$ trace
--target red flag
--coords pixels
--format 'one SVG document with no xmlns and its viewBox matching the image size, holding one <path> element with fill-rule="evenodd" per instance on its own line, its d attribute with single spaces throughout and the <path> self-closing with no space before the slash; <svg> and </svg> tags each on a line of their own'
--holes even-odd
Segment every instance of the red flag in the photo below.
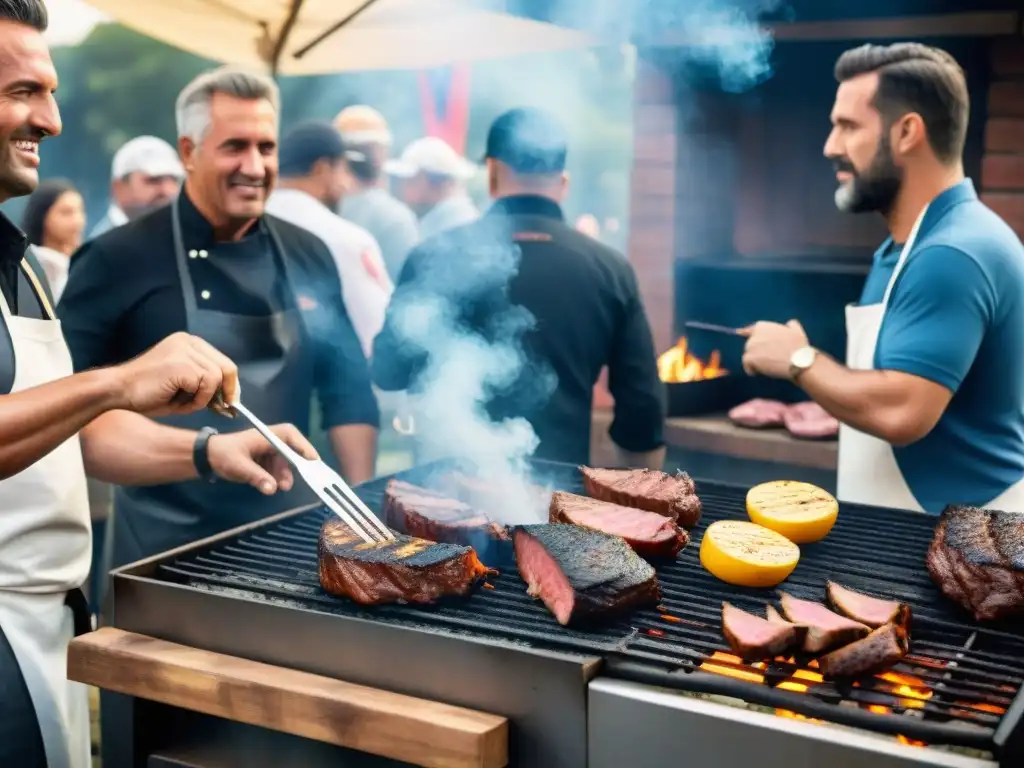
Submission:
<svg viewBox="0 0 1024 768">
<path fill-rule="evenodd" d="M 468 131 L 471 71 L 471 64 L 461 63 L 447 67 L 422 71 L 418 73 L 419 87 L 426 135 L 441 138 L 460 154 L 464 154 Z"/>
</svg>

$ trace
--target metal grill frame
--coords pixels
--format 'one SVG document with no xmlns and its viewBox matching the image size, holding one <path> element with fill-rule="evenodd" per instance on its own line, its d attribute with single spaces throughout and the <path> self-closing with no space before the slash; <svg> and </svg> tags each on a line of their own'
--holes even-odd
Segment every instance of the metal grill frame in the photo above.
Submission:
<svg viewBox="0 0 1024 768">
<path fill-rule="evenodd" d="M 710 673 L 689 671 L 708 651 L 687 653 L 665 655 L 666 643 L 635 632 L 625 639 L 604 632 L 589 647 L 567 634 L 564 644 L 535 637 L 541 647 L 479 633 L 453 634 L 449 628 L 395 624 L 361 616 L 326 614 L 299 600 L 292 605 L 172 583 L 161 577 L 161 570 L 183 558 L 216 551 L 249 534 L 267 531 L 309 516 L 315 505 L 279 515 L 114 571 L 114 626 L 176 642 L 514 717 L 521 756 L 535 758 L 522 764 L 585 765 L 585 744 L 564 753 L 567 732 L 585 735 L 586 723 L 573 724 L 572 711 L 585 716 L 586 685 L 606 660 L 603 673 L 612 677 L 692 692 L 721 694 L 882 733 L 901 733 L 924 740 L 992 750 L 1005 761 L 1020 760 L 1024 733 L 1015 727 L 1024 713 L 1024 694 L 1021 689 L 999 723 L 973 732 L 923 720 L 908 727 L 907 717 L 877 714 L 818 701 L 814 696 L 787 692 Z M 950 625 L 968 636 L 966 654 L 979 635 L 998 637 L 1000 633 L 958 621 L 936 590 L 935 606 L 926 607 L 925 620 Z M 890 524 L 920 528 L 924 520 L 917 514 L 844 506 L 840 516 L 884 514 Z M 698 489 L 707 507 L 723 493 L 734 496 L 746 490 L 725 484 L 701 482 Z M 727 589 L 726 596 L 743 607 L 765 602 L 764 591 Z M 373 509 L 388 478 L 382 478 L 356 489 Z M 429 475 L 452 468 L 434 466 L 397 475 L 411 482 L 429 483 Z M 904 569 L 928 580 L 921 557 Z M 708 518 L 707 514 L 687 551 L 693 558 Z M 671 636 L 675 626 L 634 620 L 628 624 L 657 627 Z M 797 582 L 786 587 L 799 597 L 815 597 Z M 566 466 L 540 463 L 542 471 L 567 472 Z M 824 578 L 812 564 L 812 582 L 823 588 Z M 725 649 L 716 625 L 711 624 L 718 648 Z M 238 632 L 239 627 L 262 627 L 259 632 Z M 338 644 L 347 649 L 340 654 L 329 651 Z M 838 577 L 846 585 L 857 588 L 860 584 Z M 546 690 L 534 690 L 541 679 Z"/>
</svg>

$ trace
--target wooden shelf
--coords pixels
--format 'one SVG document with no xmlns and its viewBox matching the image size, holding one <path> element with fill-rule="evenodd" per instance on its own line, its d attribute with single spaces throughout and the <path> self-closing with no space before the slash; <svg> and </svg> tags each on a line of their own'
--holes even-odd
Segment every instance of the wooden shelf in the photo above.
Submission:
<svg viewBox="0 0 1024 768">
<path fill-rule="evenodd" d="M 68 654 L 68 678 L 98 688 L 352 749 L 429 768 L 504 768 L 508 763 L 508 723 L 506 718 L 194 648 L 112 628 L 103 628 L 72 640 Z"/>
</svg>

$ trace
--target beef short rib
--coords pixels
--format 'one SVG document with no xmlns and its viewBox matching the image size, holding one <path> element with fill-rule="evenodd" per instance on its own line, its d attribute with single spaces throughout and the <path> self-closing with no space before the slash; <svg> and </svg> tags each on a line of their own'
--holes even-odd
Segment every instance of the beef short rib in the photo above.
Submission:
<svg viewBox="0 0 1024 768">
<path fill-rule="evenodd" d="M 936 527 L 926 560 L 931 577 L 945 595 L 971 613 L 979 621 L 999 619 L 1024 613 L 1024 514 L 954 505 L 950 505 L 943 512 Z"/>
<path fill-rule="evenodd" d="M 673 519 L 682 527 L 691 528 L 699 521 L 702 511 L 700 499 L 696 494 L 693 480 L 684 472 L 678 472 L 674 475 L 650 469 L 605 469 L 580 467 L 586 492 L 589 496 L 604 501 L 654 512 Z"/>
<path fill-rule="evenodd" d="M 531 596 L 540 598 L 561 625 L 585 623 L 620 615 L 633 609 L 656 604 L 660 598 L 660 588 L 653 567 L 639 556 L 619 537 L 573 525 L 559 524 L 537 524 L 516 527 L 513 531 L 513 542 L 517 566 Z"/>
<path fill-rule="evenodd" d="M 554 523 L 566 523 L 622 537 L 639 555 L 652 558 L 674 558 L 689 541 L 689 535 L 669 518 L 658 514 L 557 490 L 552 495 L 549 511 L 549 522 Z"/>
<path fill-rule="evenodd" d="M 780 603 L 783 616 L 790 622 L 807 628 L 803 650 L 808 653 L 817 654 L 852 642 L 867 636 L 871 628 L 835 613 L 824 606 L 814 602 L 795 598 L 785 593 L 781 593 Z"/>
<path fill-rule="evenodd" d="M 508 551 L 503 553 L 511 561 L 511 536 L 506 527 L 494 522 L 465 503 L 445 496 L 434 491 L 392 478 L 385 488 L 382 513 L 385 523 L 391 528 L 411 536 L 438 542 L 462 544 L 473 547 L 489 557 L 500 548 Z"/>
<path fill-rule="evenodd" d="M 395 603 L 431 604 L 444 597 L 468 595 L 483 579 L 488 572 L 471 547 L 430 541 L 400 534 L 394 541 L 379 543 L 364 543 L 341 519 L 331 516 L 322 525 L 319 537 L 319 574 L 321 587 L 332 594 L 348 598 L 363 605 L 377 605 Z"/>
<path fill-rule="evenodd" d="M 903 628 L 894 624 L 885 624 L 875 629 L 867 636 L 837 649 L 819 658 L 818 664 L 822 674 L 827 678 L 846 677 L 855 677 L 885 670 L 900 661 L 909 651 L 907 635 Z"/>
<path fill-rule="evenodd" d="M 755 660 L 772 658 L 793 648 L 801 646 L 806 632 L 805 628 L 794 625 L 784 621 L 772 621 L 744 611 L 724 601 L 722 608 L 722 632 L 731 649 L 744 660 Z"/>
</svg>

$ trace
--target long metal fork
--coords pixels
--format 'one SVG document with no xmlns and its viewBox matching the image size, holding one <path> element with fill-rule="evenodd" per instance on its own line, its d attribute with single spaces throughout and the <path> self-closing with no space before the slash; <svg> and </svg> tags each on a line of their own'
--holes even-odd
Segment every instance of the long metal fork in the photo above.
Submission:
<svg viewBox="0 0 1024 768">
<path fill-rule="evenodd" d="M 359 498 L 344 481 L 342 477 L 321 460 L 310 460 L 298 454 L 240 402 L 235 402 L 229 407 L 242 415 L 265 437 L 332 512 L 336 514 L 361 538 L 368 543 L 394 540 L 395 536 L 384 524 Z"/>
</svg>

